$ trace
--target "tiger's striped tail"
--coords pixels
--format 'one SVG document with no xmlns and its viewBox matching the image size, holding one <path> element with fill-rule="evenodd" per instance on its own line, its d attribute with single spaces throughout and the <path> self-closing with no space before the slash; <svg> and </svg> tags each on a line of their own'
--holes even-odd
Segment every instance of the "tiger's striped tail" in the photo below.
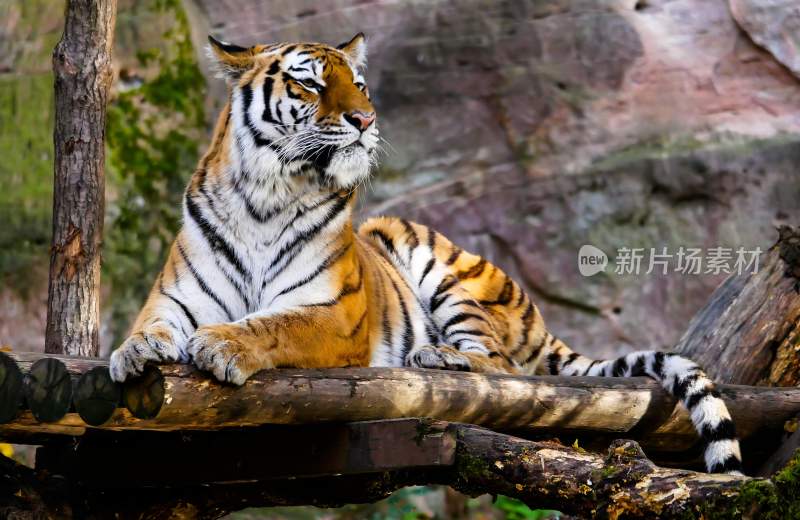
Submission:
<svg viewBox="0 0 800 520">
<path fill-rule="evenodd" d="M 690 413 L 691 419 L 705 447 L 704 457 L 707 470 L 711 473 L 741 474 L 742 467 L 739 443 L 736 436 L 735 427 L 728 410 L 713 382 L 695 362 L 676 354 L 654 351 L 639 351 L 611 360 L 592 360 L 571 350 L 566 344 L 551 336 L 546 342 L 547 346 L 542 358 L 546 365 L 544 369 L 551 375 L 625 377 L 648 376 L 659 382 L 664 389 L 681 401 Z"/>
</svg>

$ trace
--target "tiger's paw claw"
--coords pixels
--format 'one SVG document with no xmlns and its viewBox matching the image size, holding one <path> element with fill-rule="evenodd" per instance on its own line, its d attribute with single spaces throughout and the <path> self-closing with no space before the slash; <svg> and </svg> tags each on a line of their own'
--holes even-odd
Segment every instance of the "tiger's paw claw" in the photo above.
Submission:
<svg viewBox="0 0 800 520">
<path fill-rule="evenodd" d="M 461 371 L 470 371 L 472 367 L 468 358 L 453 348 L 448 346 L 443 346 L 439 347 L 428 345 L 413 349 L 407 356 L 405 362 L 406 366 L 418 368 L 424 368 L 439 369 Z"/>
<path fill-rule="evenodd" d="M 254 373 L 264 367 L 256 365 L 253 361 L 252 352 L 228 331 L 218 326 L 200 327 L 189 339 L 187 350 L 195 365 L 201 370 L 208 371 L 219 381 L 241 386 Z"/>
</svg>

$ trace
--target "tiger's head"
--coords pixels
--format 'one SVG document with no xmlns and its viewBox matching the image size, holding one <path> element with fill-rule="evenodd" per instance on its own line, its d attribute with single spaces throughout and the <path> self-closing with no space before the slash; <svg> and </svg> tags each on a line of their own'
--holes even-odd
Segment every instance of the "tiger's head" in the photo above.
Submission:
<svg viewBox="0 0 800 520">
<path fill-rule="evenodd" d="M 352 40 L 336 47 L 315 43 L 288 43 L 242 47 L 218 41 L 209 36 L 211 54 L 231 88 L 231 118 L 243 166 L 257 175 L 283 177 L 307 176 L 336 188 L 351 188 L 368 177 L 375 157 L 378 140 L 375 110 L 371 102 L 363 73 L 366 62 L 366 43 L 363 34 L 358 34 Z"/>
</svg>

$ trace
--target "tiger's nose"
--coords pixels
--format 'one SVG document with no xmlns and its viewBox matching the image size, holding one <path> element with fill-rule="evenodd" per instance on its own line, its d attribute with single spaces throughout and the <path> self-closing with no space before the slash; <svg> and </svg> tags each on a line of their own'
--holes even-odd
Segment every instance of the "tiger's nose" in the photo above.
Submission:
<svg viewBox="0 0 800 520">
<path fill-rule="evenodd" d="M 375 112 L 366 113 L 358 111 L 355 111 L 350 113 L 345 113 L 343 117 L 349 123 L 362 132 L 368 128 L 375 120 L 376 116 Z"/>
</svg>

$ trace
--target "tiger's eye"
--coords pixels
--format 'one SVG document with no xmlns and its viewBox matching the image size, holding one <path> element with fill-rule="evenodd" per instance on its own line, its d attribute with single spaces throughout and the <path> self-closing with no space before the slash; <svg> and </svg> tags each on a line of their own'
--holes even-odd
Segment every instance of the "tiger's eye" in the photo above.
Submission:
<svg viewBox="0 0 800 520">
<path fill-rule="evenodd" d="M 300 83 L 306 87 L 316 91 L 320 91 L 320 86 L 313 80 L 309 79 L 305 79 L 300 81 Z"/>
</svg>

